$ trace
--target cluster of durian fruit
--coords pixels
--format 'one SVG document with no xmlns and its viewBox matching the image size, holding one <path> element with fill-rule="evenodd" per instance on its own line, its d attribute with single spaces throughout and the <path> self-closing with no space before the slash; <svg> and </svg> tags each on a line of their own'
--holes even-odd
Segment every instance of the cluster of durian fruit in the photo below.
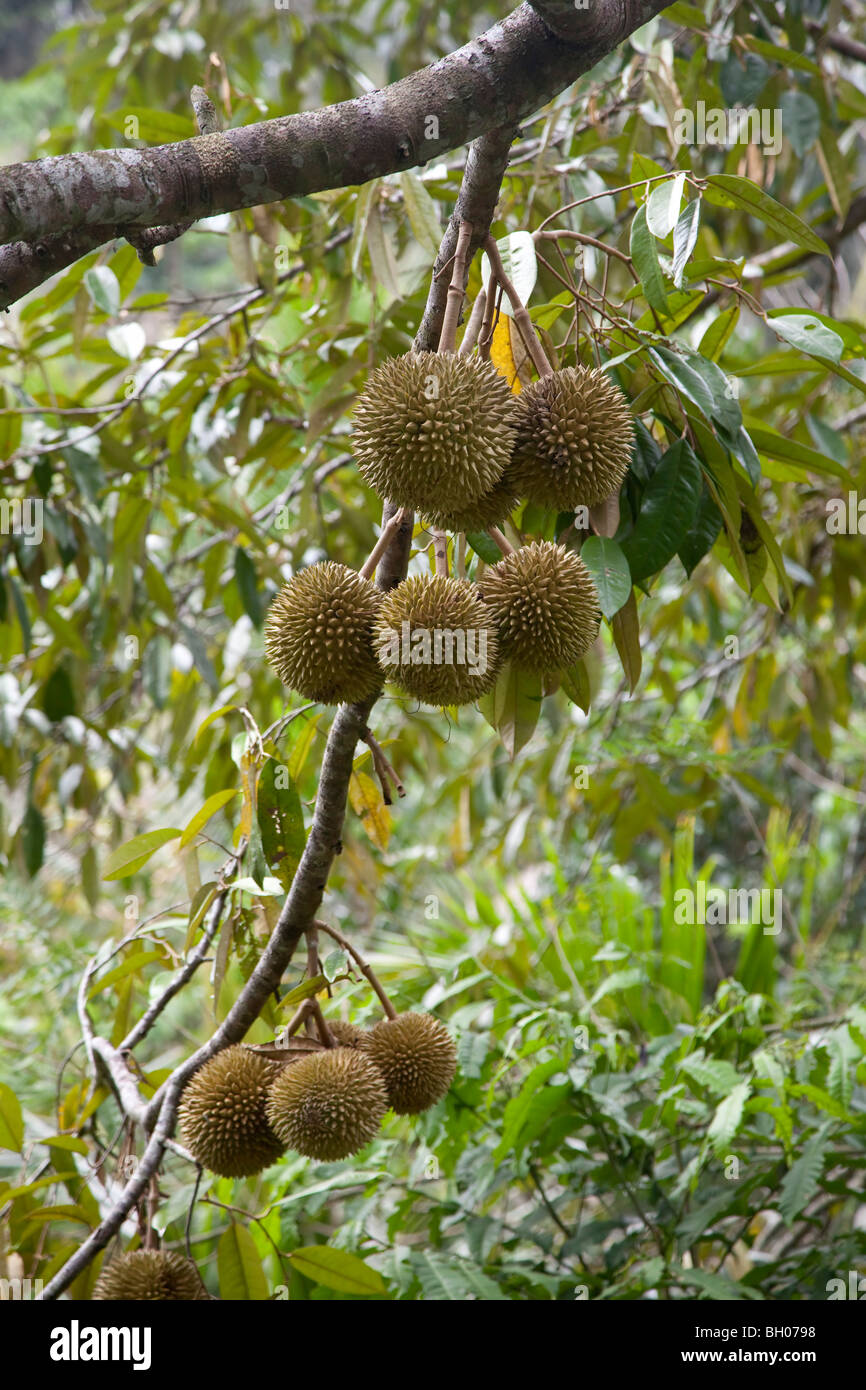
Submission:
<svg viewBox="0 0 866 1390">
<path fill-rule="evenodd" d="M 423 1112 L 443 1098 L 455 1077 L 456 1047 L 445 1026 L 429 1014 L 408 1013 L 382 1020 L 367 1031 L 343 1020 L 327 1022 L 333 1044 L 279 1063 L 241 1044 L 221 1050 L 195 1073 L 183 1092 L 179 1112 L 181 1139 L 198 1162 L 216 1174 L 236 1178 L 252 1176 L 272 1164 L 288 1149 L 314 1159 L 333 1162 L 356 1153 L 374 1138 L 388 1109 L 405 1116 Z M 172 1252 L 137 1250 L 113 1259 L 101 1273 L 92 1293 L 96 1300 L 195 1300 L 209 1298 L 194 1263 Z"/>
<path fill-rule="evenodd" d="M 576 366 L 540 378 L 515 397 L 489 361 L 451 353 L 415 352 L 390 360 L 373 372 L 355 410 L 354 449 L 363 478 L 395 506 L 415 511 L 436 531 L 482 532 L 508 519 L 521 499 L 560 512 L 597 506 L 620 489 L 632 455 L 635 425 L 623 394 L 602 370 Z M 503 661 L 547 675 L 573 665 L 595 641 L 601 617 L 593 579 L 578 554 L 544 539 L 521 547 L 484 572 L 480 584 L 446 576 L 410 576 L 386 595 L 354 570 L 330 561 L 301 570 L 279 591 L 268 613 L 265 634 L 267 659 L 285 684 L 306 699 L 324 703 L 357 702 L 376 695 L 387 676 L 409 695 L 434 706 L 470 703 L 491 689 Z M 437 630 L 485 634 L 486 670 L 469 663 L 426 663 L 411 659 L 414 632 Z M 394 644 L 394 634 L 407 634 L 409 640 Z"/>
</svg>

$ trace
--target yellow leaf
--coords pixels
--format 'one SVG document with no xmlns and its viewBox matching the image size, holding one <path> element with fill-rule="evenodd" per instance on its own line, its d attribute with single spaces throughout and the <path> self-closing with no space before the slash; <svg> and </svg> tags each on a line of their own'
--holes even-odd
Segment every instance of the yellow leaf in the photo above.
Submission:
<svg viewBox="0 0 866 1390">
<path fill-rule="evenodd" d="M 495 326 L 490 351 L 490 359 L 497 372 L 504 377 L 513 393 L 518 394 L 522 390 L 521 367 L 526 355 L 519 332 L 507 316 L 501 314 Z"/>
<path fill-rule="evenodd" d="M 353 771 L 350 782 L 349 797 L 353 809 L 360 817 L 365 830 L 374 845 L 381 850 L 385 850 L 389 840 L 393 822 L 390 814 L 384 802 L 380 787 L 366 773 Z"/>
</svg>

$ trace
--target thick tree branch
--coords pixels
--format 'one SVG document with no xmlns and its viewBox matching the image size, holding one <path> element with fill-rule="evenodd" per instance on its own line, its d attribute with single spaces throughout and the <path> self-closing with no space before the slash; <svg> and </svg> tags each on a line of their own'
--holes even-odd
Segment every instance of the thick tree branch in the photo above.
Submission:
<svg viewBox="0 0 866 1390">
<path fill-rule="evenodd" d="M 125 229 L 162 227 L 333 188 L 343 187 L 423 164 L 498 127 L 510 129 L 566 88 L 637 28 L 665 8 L 665 0 L 595 0 L 590 9 L 575 12 L 565 42 L 549 26 L 565 29 L 556 3 L 538 4 L 548 22 L 528 3 L 448 57 L 385 88 L 330 107 L 146 149 L 112 149 L 68 154 L 10 166 L 0 174 L 0 241 L 11 243 L 0 252 L 0 307 L 7 307 L 35 284 L 36 263 L 16 242 L 47 245 L 52 271 L 58 268 L 60 244 L 49 241 L 87 228 L 85 249 L 93 249 L 94 228 L 110 229 L 105 240 Z"/>
</svg>

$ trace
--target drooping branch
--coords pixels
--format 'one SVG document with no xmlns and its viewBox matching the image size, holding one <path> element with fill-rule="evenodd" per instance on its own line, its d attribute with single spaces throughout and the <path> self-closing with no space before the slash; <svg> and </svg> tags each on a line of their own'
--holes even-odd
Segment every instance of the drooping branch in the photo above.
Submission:
<svg viewBox="0 0 866 1390">
<path fill-rule="evenodd" d="M 328 189 L 360 184 L 384 175 L 422 165 L 499 127 L 512 133 L 518 123 L 561 92 L 666 5 L 664 0 L 595 0 L 590 9 L 575 12 L 568 27 L 562 22 L 558 4 L 519 5 L 507 18 L 447 57 L 389 86 L 337 105 L 147 149 L 116 149 L 72 153 L 10 166 L 0 174 L 0 242 L 11 243 L 0 250 L 0 308 L 6 308 L 34 285 L 38 263 L 18 243 L 48 247 L 49 273 L 93 247 L 96 227 L 106 241 L 130 228 L 165 227 Z M 78 230 L 84 232 L 83 250 L 75 240 Z M 476 224 L 476 219 L 460 208 L 460 215 Z"/>
<path fill-rule="evenodd" d="M 440 338 L 447 288 L 436 275 L 455 254 L 459 221 L 469 221 L 474 231 L 467 262 L 489 231 L 516 119 L 559 92 L 663 4 L 638 5 L 629 0 L 599 0 L 586 19 L 586 44 L 572 50 L 555 38 L 527 4 L 468 48 L 393 88 L 304 117 L 269 123 L 263 151 L 255 156 L 251 142 L 259 126 L 173 145 L 179 165 L 169 157 L 164 170 L 179 178 L 186 158 L 200 175 L 190 183 L 183 207 L 162 202 L 150 224 L 215 211 L 272 201 L 291 193 L 361 181 L 419 161 L 411 146 L 388 147 L 402 102 L 421 101 L 414 114 L 440 112 L 447 134 L 424 153 L 424 159 L 467 139 L 499 116 L 502 127 L 479 139 L 470 151 L 458 203 L 438 254 L 428 303 L 415 342 L 416 350 L 434 350 Z M 42 1299 L 56 1299 L 116 1233 L 148 1187 L 172 1136 L 182 1090 L 195 1071 L 225 1046 L 241 1041 L 280 982 L 300 940 L 314 925 L 341 839 L 357 742 L 364 737 L 377 695 L 359 704 L 339 706 L 328 736 L 309 836 L 277 922 L 260 959 L 223 1023 L 209 1040 L 171 1074 L 139 1117 L 150 1137 L 136 1171 L 105 1218 L 43 1290 Z M 74 223 L 100 220 L 92 208 L 118 195 L 111 183 L 111 158 L 101 167 L 96 156 L 64 156 L 70 162 L 55 189 L 67 199 L 58 219 L 69 214 L 74 191 L 85 197 L 86 215 Z M 377 567 L 376 586 L 387 591 L 406 576 L 414 518 L 406 514 L 388 531 L 390 541 Z M 165 148 L 150 152 L 115 152 L 130 175 L 125 190 L 138 209 L 137 224 L 146 226 L 158 200 L 159 163 L 150 190 L 134 184 L 142 171 L 138 154 L 165 157 Z M 600 10 L 626 26 L 601 49 L 593 37 Z M 14 191 L 4 201 L 19 236 L 34 225 Z M 278 193 L 268 181 L 273 173 L 287 174 L 291 186 Z M 399 510 L 386 502 L 382 522 L 384 531 Z M 285 148 L 287 124 L 296 142 L 294 159 Z M 119 1094 L 126 1096 L 128 1077 L 117 1075 Z M 113 1072 L 115 1058 L 106 1053 L 102 1063 Z M 302 182 L 325 176 L 330 182 Z M 507 57 L 515 67 L 509 80 Z M 240 202 L 214 202 L 240 196 Z"/>
</svg>

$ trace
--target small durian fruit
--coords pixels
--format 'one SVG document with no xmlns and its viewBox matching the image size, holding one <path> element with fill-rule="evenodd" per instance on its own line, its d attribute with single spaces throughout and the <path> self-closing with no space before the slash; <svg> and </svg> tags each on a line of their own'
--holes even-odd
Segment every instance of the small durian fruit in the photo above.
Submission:
<svg viewBox="0 0 866 1390">
<path fill-rule="evenodd" d="M 386 676 L 415 698 L 432 705 L 443 706 L 471 703 L 486 693 L 495 682 L 498 664 L 497 638 L 491 615 L 469 582 L 437 574 L 433 576 L 411 576 L 385 595 L 375 627 L 374 639 L 378 657 Z"/>
<path fill-rule="evenodd" d="M 372 646 L 372 627 L 382 597 L 373 584 L 351 569 L 336 562 L 322 562 L 301 570 L 285 584 L 272 602 L 265 622 L 265 651 L 267 659 L 284 684 L 308 700 L 329 704 L 361 701 L 377 693 L 384 681 Z"/>
<path fill-rule="evenodd" d="M 328 1019 L 326 1023 L 330 1033 L 339 1047 L 356 1048 L 361 1040 L 365 1035 L 365 1030 L 351 1023 L 338 1019 L 334 1020 Z"/>
<path fill-rule="evenodd" d="M 362 1048 L 384 1077 L 390 1107 L 398 1114 L 416 1114 L 429 1108 L 445 1095 L 454 1079 L 457 1057 L 455 1044 L 444 1025 L 430 1014 L 406 1013 L 379 1023 L 365 1035 Z"/>
<path fill-rule="evenodd" d="M 585 653 L 597 636 L 601 616 L 597 591 L 587 566 L 576 553 L 548 541 L 532 543 L 507 556 L 485 573 L 479 585 L 485 604 L 496 622 L 501 652 L 517 667 L 547 672 L 569 667 Z"/>
<path fill-rule="evenodd" d="M 380 495 L 395 504 L 426 513 L 462 511 L 499 481 L 508 463 L 512 445 L 513 398 L 507 384 L 490 363 L 474 357 L 429 352 L 411 353 L 388 360 L 372 373 L 355 409 L 354 450 L 363 477 Z"/>
<path fill-rule="evenodd" d="M 623 394 L 602 370 L 580 366 L 567 368 L 535 381 L 515 398 L 515 441 L 511 473 L 520 496 L 545 507 L 568 511 L 580 506 L 594 507 L 619 490 L 631 461 L 635 433 L 633 417 Z"/>
<path fill-rule="evenodd" d="M 281 1066 L 238 1044 L 216 1054 L 197 1071 L 184 1089 L 179 1110 L 181 1140 L 200 1164 L 221 1176 L 244 1177 L 257 1173 L 271 1164 L 282 1154 L 284 1147 L 269 1125 L 266 1114 L 266 1103 L 270 1085 L 280 1073 Z"/>
<path fill-rule="evenodd" d="M 434 513 L 425 519 L 435 528 L 448 532 L 470 532 L 485 531 L 492 526 L 498 526 L 511 515 L 517 505 L 518 497 L 509 467 L 491 491 L 483 494 L 467 507 L 461 510 L 452 509 Z"/>
<path fill-rule="evenodd" d="M 307 1157 L 325 1161 L 339 1160 L 357 1152 L 375 1136 L 387 1108 L 387 1095 L 381 1074 L 364 1054 L 349 1047 L 337 1047 L 312 1054 L 282 1071 L 271 1088 L 267 1109 L 270 1124 L 287 1147 Z"/>
<path fill-rule="evenodd" d="M 176 1253 L 141 1249 L 115 1258 L 102 1269 L 91 1296 L 95 1300 L 156 1301 L 182 1300 L 193 1301 L 209 1300 L 209 1295 L 203 1284 L 197 1268 L 191 1261 Z"/>
</svg>

